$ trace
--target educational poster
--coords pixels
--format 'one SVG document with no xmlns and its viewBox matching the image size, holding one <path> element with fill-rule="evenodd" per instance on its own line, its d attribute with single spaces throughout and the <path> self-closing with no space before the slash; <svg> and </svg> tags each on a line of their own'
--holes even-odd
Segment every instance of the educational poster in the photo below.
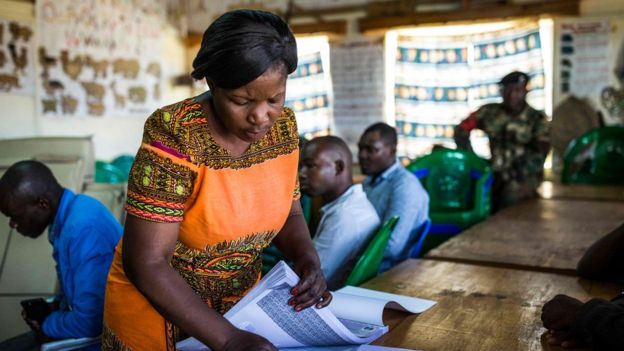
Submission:
<svg viewBox="0 0 624 351">
<path fill-rule="evenodd" d="M 557 70 L 555 74 L 555 96 L 562 100 L 569 95 L 580 97 L 599 97 L 603 89 L 609 82 L 611 73 L 609 66 L 610 57 L 609 38 L 610 25 L 608 20 L 563 20 L 557 24 L 555 54 Z"/>
<path fill-rule="evenodd" d="M 328 134 L 331 128 L 332 117 L 330 105 L 329 93 L 330 87 L 329 74 L 327 71 L 327 64 L 322 58 L 321 51 L 318 51 L 306 54 L 299 55 L 297 69 L 288 77 L 287 86 L 287 92 L 285 106 L 292 108 L 296 116 L 299 134 L 307 139 L 310 139 L 316 136 Z"/>
<path fill-rule="evenodd" d="M 121 117 L 136 116 L 145 117 L 161 104 L 163 42 L 161 31 L 164 15 L 163 8 L 160 3 L 146 0 L 102 1 L 40 0 L 35 3 L 40 36 L 37 56 L 41 88 L 39 110 L 43 116 L 60 116 Z"/>
<path fill-rule="evenodd" d="M 0 19 L 0 94 L 13 94 L 32 95 L 34 92 L 34 77 L 33 32 L 31 24 L 17 21 Z"/>
<path fill-rule="evenodd" d="M 471 84 L 471 73 L 468 52 L 469 43 L 462 37 L 424 37 L 399 34 L 397 42 L 394 91 L 396 124 L 399 135 L 398 154 L 411 159 L 429 152 L 434 143 L 452 147 L 453 126 L 470 113 L 468 101 Z"/>
<path fill-rule="evenodd" d="M 531 78 L 527 100 L 534 108 L 544 109 L 544 72 L 539 27 L 534 23 L 502 30 L 463 35 L 434 36 L 428 35 L 398 34 L 394 74 L 395 117 L 399 135 L 398 155 L 412 159 L 430 152 L 434 144 L 454 148 L 453 127 L 485 103 L 501 102 L 499 82 L 502 77 L 515 70 L 526 72 Z M 471 134 L 473 149 L 482 157 L 489 157 L 489 142 L 482 132 L 477 130 Z"/>
<path fill-rule="evenodd" d="M 384 117 L 385 94 L 384 57 L 383 38 L 358 38 L 346 41 L 333 43 L 331 49 L 332 77 L 335 101 L 334 109 L 335 121 L 335 134 L 344 139 L 354 152 L 357 142 L 366 127 L 373 123 L 382 121 Z"/>
</svg>

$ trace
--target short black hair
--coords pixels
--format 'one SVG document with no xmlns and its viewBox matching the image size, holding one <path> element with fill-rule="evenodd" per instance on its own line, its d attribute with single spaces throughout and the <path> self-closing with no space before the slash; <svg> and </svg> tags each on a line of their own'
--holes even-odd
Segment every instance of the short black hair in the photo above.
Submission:
<svg viewBox="0 0 624 351">
<path fill-rule="evenodd" d="M 0 179 L 0 197 L 5 201 L 9 201 L 16 196 L 23 197 L 34 201 L 37 197 L 42 196 L 51 198 L 57 196 L 62 187 L 58 182 L 49 168 L 44 164 L 38 161 L 30 160 L 25 160 L 16 163 L 9 167 L 5 173 Z"/>
<path fill-rule="evenodd" d="M 288 75 L 297 68 L 297 50 L 296 41 L 293 34 L 285 21 L 278 16 L 269 12 L 254 10 L 234 10 L 222 15 L 210 25 L 204 33 L 199 51 L 193 62 L 193 71 L 190 75 L 195 79 L 200 80 L 206 78 L 213 82 L 217 87 L 225 89 L 236 89 L 254 80 L 276 64 L 283 63 Z"/>
<path fill-rule="evenodd" d="M 378 122 L 366 128 L 363 134 L 367 134 L 373 132 L 379 132 L 382 140 L 391 145 L 396 146 L 397 144 L 397 132 L 395 128 L 387 124 L 382 122 Z"/>
<path fill-rule="evenodd" d="M 499 83 L 501 85 L 514 84 L 523 83 L 525 87 L 528 83 L 530 79 L 530 77 L 525 73 L 517 71 L 513 71 L 502 78 Z"/>
</svg>

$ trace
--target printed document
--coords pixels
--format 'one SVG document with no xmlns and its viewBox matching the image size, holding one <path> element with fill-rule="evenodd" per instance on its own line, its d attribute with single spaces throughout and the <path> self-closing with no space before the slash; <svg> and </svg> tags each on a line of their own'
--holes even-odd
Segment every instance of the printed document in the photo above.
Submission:
<svg viewBox="0 0 624 351">
<path fill-rule="evenodd" d="M 382 315 L 385 307 L 413 313 L 420 313 L 434 305 L 434 301 L 420 299 L 353 287 L 347 287 L 332 293 L 333 299 L 329 306 L 322 309 L 310 308 L 297 312 L 286 303 L 291 296 L 290 291 L 300 279 L 288 265 L 280 261 L 255 287 L 223 316 L 238 328 L 263 336 L 280 349 L 296 347 L 358 345 L 367 344 L 388 332 L 388 327 L 383 324 Z M 177 347 L 179 351 L 193 351 L 208 350 L 207 346 L 192 337 L 178 342 Z M 357 350 L 352 347 L 343 350 Z"/>
</svg>

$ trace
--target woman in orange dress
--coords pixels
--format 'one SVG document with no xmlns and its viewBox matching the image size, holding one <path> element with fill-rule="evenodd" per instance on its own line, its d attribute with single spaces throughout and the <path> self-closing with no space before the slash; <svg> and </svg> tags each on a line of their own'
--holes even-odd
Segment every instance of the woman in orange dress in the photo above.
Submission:
<svg viewBox="0 0 624 351">
<path fill-rule="evenodd" d="M 195 337 L 214 350 L 276 350 L 265 338 L 236 328 L 221 316 L 247 293 L 260 278 L 262 249 L 272 241 L 295 262 L 295 270 L 301 278 L 288 303 L 298 310 L 312 306 L 325 307 L 331 300 L 301 211 L 297 178 L 298 135 L 294 113 L 283 106 L 287 75 L 295 70 L 297 62 L 296 41 L 285 22 L 275 15 L 263 11 L 239 10 L 227 13 L 216 20 L 205 32 L 200 50 L 193 64 L 193 78 L 207 80 L 210 92 L 159 109 L 146 120 L 143 139 L 132 169 L 128 186 L 127 217 L 123 238 L 116 250 L 115 257 L 108 277 L 104 313 L 103 350 L 174 350 L 181 333 Z"/>
</svg>

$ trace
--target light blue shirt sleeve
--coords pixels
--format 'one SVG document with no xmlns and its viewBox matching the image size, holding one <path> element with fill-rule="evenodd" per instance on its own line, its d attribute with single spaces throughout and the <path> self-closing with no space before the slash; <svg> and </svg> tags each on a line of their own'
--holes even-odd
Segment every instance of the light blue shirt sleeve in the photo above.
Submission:
<svg viewBox="0 0 624 351">
<path fill-rule="evenodd" d="M 102 333 L 104 294 L 107 276 L 112 260 L 110 249 L 110 243 L 106 243 L 104 234 L 90 232 L 97 229 L 91 226 L 82 228 L 66 242 L 64 249 L 69 258 L 69 272 L 73 277 L 72 282 L 64 282 L 63 288 L 68 296 L 71 288 L 72 304 L 69 311 L 56 311 L 49 315 L 43 322 L 42 329 L 45 334 L 54 338 L 70 338 L 90 336 L 97 336 Z"/>
<path fill-rule="evenodd" d="M 391 189 L 392 192 L 381 223 L 385 223 L 392 216 L 398 215 L 400 218 L 391 235 L 384 254 L 384 260 L 388 260 L 394 263 L 406 258 L 402 256 L 407 245 L 412 237 L 420 227 L 428 219 L 428 213 L 429 199 L 427 194 L 416 177 L 413 182 L 405 177 L 401 177 L 394 185 Z M 408 173 L 407 176 L 414 176 Z"/>
</svg>

